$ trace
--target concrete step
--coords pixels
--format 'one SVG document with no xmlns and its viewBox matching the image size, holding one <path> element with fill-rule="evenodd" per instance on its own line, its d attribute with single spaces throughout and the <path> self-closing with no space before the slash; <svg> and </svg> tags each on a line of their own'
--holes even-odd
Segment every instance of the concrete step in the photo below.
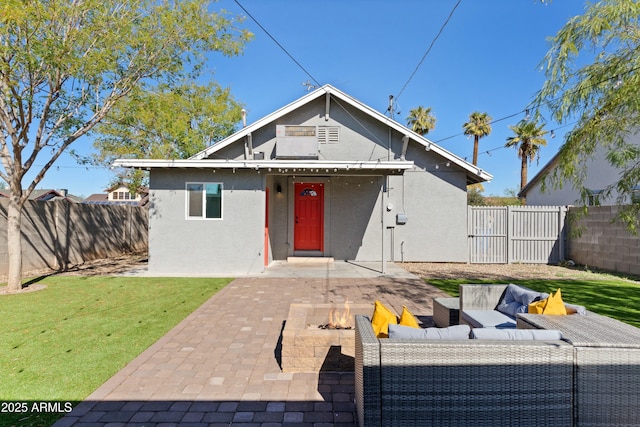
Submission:
<svg viewBox="0 0 640 427">
<path fill-rule="evenodd" d="M 334 262 L 334 257 L 287 257 L 287 263 L 298 264 L 330 264 Z"/>
</svg>

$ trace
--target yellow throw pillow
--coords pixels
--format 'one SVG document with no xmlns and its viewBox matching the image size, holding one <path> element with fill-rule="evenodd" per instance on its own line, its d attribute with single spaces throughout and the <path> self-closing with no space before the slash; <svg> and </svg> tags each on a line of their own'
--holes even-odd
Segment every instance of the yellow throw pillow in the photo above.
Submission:
<svg viewBox="0 0 640 427">
<path fill-rule="evenodd" d="M 543 313 L 548 301 L 548 299 L 549 298 L 533 302 L 528 305 L 528 313 L 531 314 L 543 314 Z"/>
<path fill-rule="evenodd" d="M 374 332 L 378 338 L 388 338 L 388 324 L 397 324 L 397 316 L 386 307 L 379 301 L 376 300 L 375 303 L 374 312 L 372 316 L 372 327 Z"/>
<path fill-rule="evenodd" d="M 420 327 L 414 315 L 408 310 L 406 306 L 403 306 L 403 310 L 399 320 L 399 325 L 407 326 L 415 328 L 420 328 Z"/>
<path fill-rule="evenodd" d="M 546 305 L 544 309 L 543 314 L 548 315 L 567 315 L 567 311 L 561 296 L 561 292 L 560 287 L 555 293 L 551 293 L 549 297 Z"/>
</svg>

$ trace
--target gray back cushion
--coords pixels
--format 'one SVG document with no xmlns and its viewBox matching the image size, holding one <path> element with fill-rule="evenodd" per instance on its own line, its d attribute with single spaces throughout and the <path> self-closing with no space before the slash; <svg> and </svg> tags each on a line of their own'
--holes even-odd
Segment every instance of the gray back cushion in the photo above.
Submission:
<svg viewBox="0 0 640 427">
<path fill-rule="evenodd" d="M 512 284 L 509 284 L 506 289 L 503 297 L 496 308 L 499 311 L 510 316 L 515 318 L 518 313 L 528 313 L 528 305 L 535 301 L 546 299 L 550 294 L 537 292 L 524 287 Z"/>
<path fill-rule="evenodd" d="M 425 329 L 389 324 L 389 338 L 404 339 L 438 340 L 462 340 L 469 339 L 470 329 L 469 325 L 457 325 L 444 328 L 427 328 Z"/>
</svg>

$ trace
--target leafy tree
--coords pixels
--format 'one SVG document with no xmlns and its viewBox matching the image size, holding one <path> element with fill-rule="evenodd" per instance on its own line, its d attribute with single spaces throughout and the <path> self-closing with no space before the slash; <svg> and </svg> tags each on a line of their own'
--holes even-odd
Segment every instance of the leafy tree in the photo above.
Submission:
<svg viewBox="0 0 640 427">
<path fill-rule="evenodd" d="M 80 158 L 84 162 L 110 165 L 116 158 L 141 158 L 172 159 L 187 158 L 229 135 L 235 131 L 235 125 L 241 118 L 241 105 L 232 98 L 230 91 L 214 83 L 203 85 L 187 82 L 172 86 L 164 84 L 148 89 L 140 87 L 133 90 L 130 94 L 114 107 L 96 129 L 99 134 L 93 144 L 99 152 L 90 158 Z M 139 170 L 118 170 L 115 181 L 128 184 L 133 191 L 141 185 L 145 175 Z"/>
<path fill-rule="evenodd" d="M 528 163 L 539 157 L 540 147 L 546 145 L 546 140 L 542 137 L 547 133 L 543 129 L 543 125 L 539 125 L 536 121 L 523 120 L 514 126 L 508 126 L 514 132 L 515 136 L 509 137 L 507 139 L 506 147 L 516 147 L 518 156 L 521 160 L 521 173 L 520 190 L 522 190 L 527 183 L 528 167 Z"/>
<path fill-rule="evenodd" d="M 98 161 L 110 163 L 116 158 L 145 158 L 172 159 L 187 158 L 234 132 L 236 123 L 241 119 L 241 105 L 234 100 L 228 89 L 224 89 L 214 83 L 202 87 L 192 83 L 185 83 L 178 86 L 161 85 L 151 89 L 137 88 L 125 99 L 113 108 L 97 129 L 100 134 L 93 145 L 99 150 Z"/>
<path fill-rule="evenodd" d="M 413 131 L 423 136 L 427 134 L 435 128 L 436 122 L 436 118 L 432 111 L 431 107 L 426 108 L 422 106 L 418 106 L 417 108 L 410 110 L 409 116 L 407 118 L 407 125 L 410 126 Z"/>
<path fill-rule="evenodd" d="M 476 112 L 471 113 L 468 122 L 463 125 L 464 133 L 466 135 L 473 136 L 474 138 L 473 160 L 472 161 L 473 165 L 477 165 L 478 159 L 479 139 L 490 134 L 492 130 L 491 124 L 492 118 L 486 113 Z"/>
<path fill-rule="evenodd" d="M 570 183 L 581 192 L 583 205 L 587 206 L 589 194 L 584 186 L 587 162 L 598 146 L 604 147 L 610 164 L 621 171 L 619 180 L 608 187 L 601 194 L 605 197 L 616 191 L 618 203 L 624 205 L 619 211 L 619 218 L 625 221 L 630 232 L 638 232 L 640 204 L 633 202 L 633 191 L 640 181 L 640 147 L 632 142 L 633 136 L 640 128 L 640 24 L 640 3 L 633 0 L 611 0 L 588 4 L 584 14 L 573 18 L 550 40 L 550 48 L 544 59 L 545 70 L 547 79 L 534 101 L 534 105 L 549 108 L 558 123 L 578 122 L 566 136 L 558 157 L 558 166 L 549 178 L 553 186 L 559 186 L 564 182 Z"/>
<path fill-rule="evenodd" d="M 196 74 L 204 60 L 204 53 L 214 51 L 227 55 L 237 55 L 251 36 L 248 32 L 241 30 L 237 19 L 208 11 L 208 0 L 185 0 L 177 2 L 168 0 L 4 0 L 0 5 L 0 158 L 2 165 L 0 177 L 8 183 L 11 194 L 7 208 L 9 261 L 8 288 L 12 293 L 20 289 L 22 262 L 21 239 L 21 211 L 28 197 L 59 157 L 76 141 L 93 130 L 119 102 L 137 88 L 150 88 L 154 83 L 171 85 Z M 23 187 L 24 176 L 33 169 L 34 178 Z"/>
<path fill-rule="evenodd" d="M 472 187 L 467 189 L 467 204 L 471 206 L 486 206 L 485 198 L 482 193 L 482 189 L 476 187 Z"/>
</svg>

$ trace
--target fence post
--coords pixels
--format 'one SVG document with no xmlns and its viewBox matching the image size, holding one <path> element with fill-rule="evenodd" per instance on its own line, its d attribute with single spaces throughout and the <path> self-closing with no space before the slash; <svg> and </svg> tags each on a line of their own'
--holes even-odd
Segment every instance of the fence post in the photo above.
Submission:
<svg viewBox="0 0 640 427">
<path fill-rule="evenodd" d="M 558 206 L 558 237 L 559 251 L 558 255 L 559 259 L 558 262 L 562 262 L 562 261 L 566 260 L 566 246 L 565 242 L 566 232 L 565 222 L 566 218 L 566 206 Z"/>
<path fill-rule="evenodd" d="M 54 265 L 57 270 L 65 270 L 70 262 L 69 257 L 69 239 L 68 232 L 70 211 L 71 207 L 69 203 L 63 200 L 56 200 L 50 203 L 54 203 L 53 246 Z"/>
<path fill-rule="evenodd" d="M 512 211 L 513 206 L 507 206 L 506 230 L 506 258 L 507 264 L 512 264 L 512 242 L 513 238 L 512 227 L 513 218 Z"/>
</svg>

